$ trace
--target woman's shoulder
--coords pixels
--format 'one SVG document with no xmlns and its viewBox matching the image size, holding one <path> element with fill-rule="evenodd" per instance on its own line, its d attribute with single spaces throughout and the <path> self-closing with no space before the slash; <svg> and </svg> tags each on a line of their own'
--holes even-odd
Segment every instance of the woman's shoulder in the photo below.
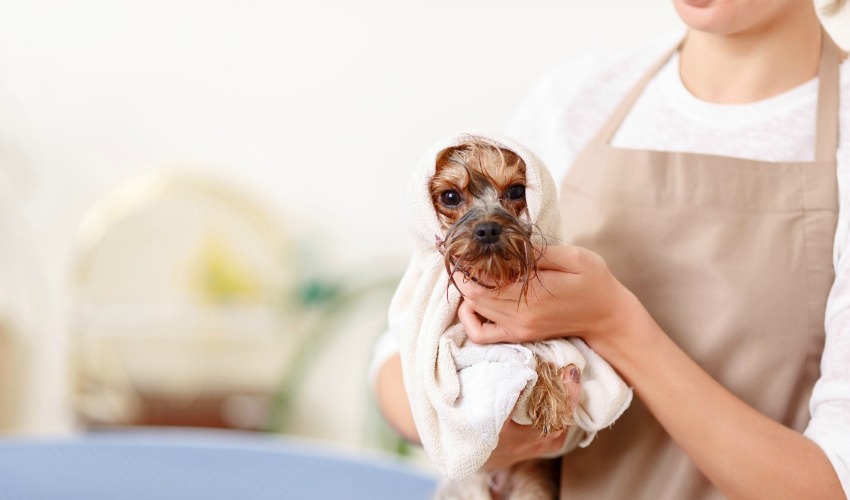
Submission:
<svg viewBox="0 0 850 500">
<path fill-rule="evenodd" d="M 526 115 L 537 121 L 546 119 L 550 114 L 562 114 L 567 111 L 574 112 L 581 112 L 586 109 L 596 112 L 595 102 L 609 103 L 620 94 L 624 94 L 645 72 L 653 62 L 672 49 L 684 36 L 684 29 L 675 29 L 635 45 L 612 50 L 587 52 L 582 55 L 568 59 L 553 67 L 542 75 L 525 96 L 518 111 L 517 115 Z"/>
<path fill-rule="evenodd" d="M 684 35 L 684 29 L 676 29 L 636 45 L 612 51 L 597 51 L 564 61 L 545 73 L 527 95 L 506 125 L 504 132 L 523 143 L 538 155 L 551 168 L 556 179 L 563 173 L 558 169 L 566 169 L 575 155 L 591 137 L 626 93 L 656 60 L 673 48 Z"/>
<path fill-rule="evenodd" d="M 595 51 L 567 60 L 552 68 L 540 79 L 536 88 L 563 95 L 563 89 L 572 89 L 577 92 L 587 89 L 598 93 L 628 89 L 643 75 L 650 65 L 672 49 L 684 37 L 684 30 L 675 29 L 632 46 L 619 48 L 615 50 Z"/>
</svg>

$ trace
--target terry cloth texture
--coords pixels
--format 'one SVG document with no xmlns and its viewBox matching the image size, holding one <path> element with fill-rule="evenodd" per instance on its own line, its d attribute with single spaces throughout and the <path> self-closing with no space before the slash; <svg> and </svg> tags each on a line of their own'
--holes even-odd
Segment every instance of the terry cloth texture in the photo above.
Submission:
<svg viewBox="0 0 850 500">
<path fill-rule="evenodd" d="M 460 480 L 481 468 L 497 445 L 500 430 L 509 416 L 518 424 L 531 424 L 526 409 L 527 398 L 537 379 L 535 355 L 559 366 L 574 365 L 582 372 L 582 395 L 574 414 L 575 425 L 570 429 L 563 453 L 577 446 L 587 446 L 598 431 L 611 425 L 631 403 L 632 391 L 608 364 L 578 339 L 560 339 L 534 343 L 478 345 L 469 341 L 455 314 L 462 298 L 456 288 L 448 287 L 449 277 L 434 241 L 443 234 L 428 188 L 439 153 L 471 139 L 481 140 L 515 152 L 526 162 L 526 196 L 529 219 L 537 225 L 549 244 L 560 242 L 560 222 L 555 184 L 548 170 L 536 156 L 515 141 L 498 135 L 469 133 L 458 135 L 436 143 L 427 152 L 415 171 L 407 193 L 407 219 L 415 241 L 414 255 L 393 298 L 389 312 L 389 326 L 400 347 L 405 387 L 422 444 L 440 472 L 449 479 Z"/>
</svg>

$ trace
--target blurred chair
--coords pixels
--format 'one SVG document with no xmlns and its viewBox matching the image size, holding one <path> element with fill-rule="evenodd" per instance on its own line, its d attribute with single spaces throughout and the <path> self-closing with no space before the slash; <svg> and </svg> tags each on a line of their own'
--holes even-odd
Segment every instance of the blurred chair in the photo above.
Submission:
<svg viewBox="0 0 850 500">
<path fill-rule="evenodd" d="M 134 182 L 112 194 L 92 209 L 80 227 L 72 269 L 72 340 L 76 411 L 84 425 L 177 425 L 255 429 L 265 425 L 269 394 L 273 393 L 302 332 L 292 303 L 297 280 L 293 244 L 280 219 L 251 193 L 235 186 L 233 182 L 198 173 L 162 173 Z"/>
<path fill-rule="evenodd" d="M 366 317 L 384 317 L 401 272 L 386 263 L 364 263 L 350 274 L 317 272 L 279 218 L 255 196 L 225 180 L 197 173 L 166 173 L 140 179 L 114 192 L 93 208 L 80 226 L 72 267 L 71 316 L 75 410 L 79 420 L 86 427 L 153 425 L 233 428 L 295 433 L 323 437 L 336 432 L 318 423 L 305 430 L 295 421 L 320 410 L 298 401 L 310 375 L 333 384 L 321 398 L 340 406 L 337 377 L 316 369 L 317 362 L 342 335 L 358 332 L 368 353 L 377 333 L 359 323 Z M 364 374 L 352 368 L 362 361 L 345 353 L 348 386 L 362 390 L 361 404 L 337 409 L 366 421 L 361 437 L 347 434 L 347 440 L 405 455 L 409 450 L 366 401 L 371 399 Z"/>
</svg>

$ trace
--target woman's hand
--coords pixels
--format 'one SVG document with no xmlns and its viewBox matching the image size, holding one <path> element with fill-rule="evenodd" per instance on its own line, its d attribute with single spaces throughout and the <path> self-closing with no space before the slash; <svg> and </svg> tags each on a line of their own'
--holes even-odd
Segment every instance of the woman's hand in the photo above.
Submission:
<svg viewBox="0 0 850 500">
<path fill-rule="evenodd" d="M 462 275 L 454 277 L 464 298 L 458 314 L 471 340 L 480 343 L 507 341 L 533 341 L 564 336 L 580 336 L 618 371 L 662 426 L 702 471 L 726 496 L 740 498 L 841 498 L 843 494 L 838 476 L 821 448 L 807 437 L 765 416 L 717 382 L 672 341 L 632 294 L 614 278 L 601 258 L 588 250 L 572 246 L 548 247 L 539 263 L 539 279 L 530 283 L 527 301 L 520 297 L 518 284 L 496 292 L 471 283 L 463 283 Z M 492 460 L 499 465 L 510 463 L 510 452 L 527 459 L 541 449 L 554 450 L 558 442 L 533 439 L 533 430 L 513 427 L 509 422 L 504 428 Z M 494 322 L 483 322 L 478 314 Z"/>
<path fill-rule="evenodd" d="M 483 467 L 487 470 L 504 470 L 519 462 L 528 460 L 555 453 L 562 449 L 566 438 L 566 431 L 555 432 L 543 437 L 538 430 L 529 425 L 521 425 L 514 422 L 509 418 L 502 428 L 497 446 Z M 570 399 L 574 406 L 579 400 L 581 389 L 580 373 L 574 366 L 570 366 L 564 373 L 563 381 L 565 390 L 569 393 Z"/>
<path fill-rule="evenodd" d="M 457 313 L 470 339 L 477 343 L 514 342 L 536 341 L 567 336 L 579 336 L 591 343 L 621 329 L 618 325 L 625 323 L 635 307 L 642 307 L 637 300 L 611 273 L 603 259 L 596 253 L 578 246 L 561 245 L 547 247 L 538 264 L 538 276 L 529 283 L 527 297 L 521 297 L 521 284 L 514 284 L 499 290 L 490 290 L 470 282 L 465 283 L 462 275 L 456 275 L 455 280 L 464 299 Z"/>
</svg>

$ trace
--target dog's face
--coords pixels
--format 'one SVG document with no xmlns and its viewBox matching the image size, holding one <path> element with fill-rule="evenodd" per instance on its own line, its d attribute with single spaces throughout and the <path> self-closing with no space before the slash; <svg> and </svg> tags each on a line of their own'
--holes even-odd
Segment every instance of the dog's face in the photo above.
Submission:
<svg viewBox="0 0 850 500">
<path fill-rule="evenodd" d="M 522 159 L 511 151 L 478 141 L 471 141 L 442 151 L 437 160 L 435 173 L 429 184 L 432 201 L 444 230 L 441 250 L 444 256 L 446 268 L 450 275 L 459 270 L 472 280 L 489 287 L 498 288 L 510 283 L 521 281 L 525 293 L 528 280 L 535 275 L 537 258 L 531 240 L 535 225 L 529 223 L 525 193 L 526 185 L 526 166 Z"/>
</svg>

